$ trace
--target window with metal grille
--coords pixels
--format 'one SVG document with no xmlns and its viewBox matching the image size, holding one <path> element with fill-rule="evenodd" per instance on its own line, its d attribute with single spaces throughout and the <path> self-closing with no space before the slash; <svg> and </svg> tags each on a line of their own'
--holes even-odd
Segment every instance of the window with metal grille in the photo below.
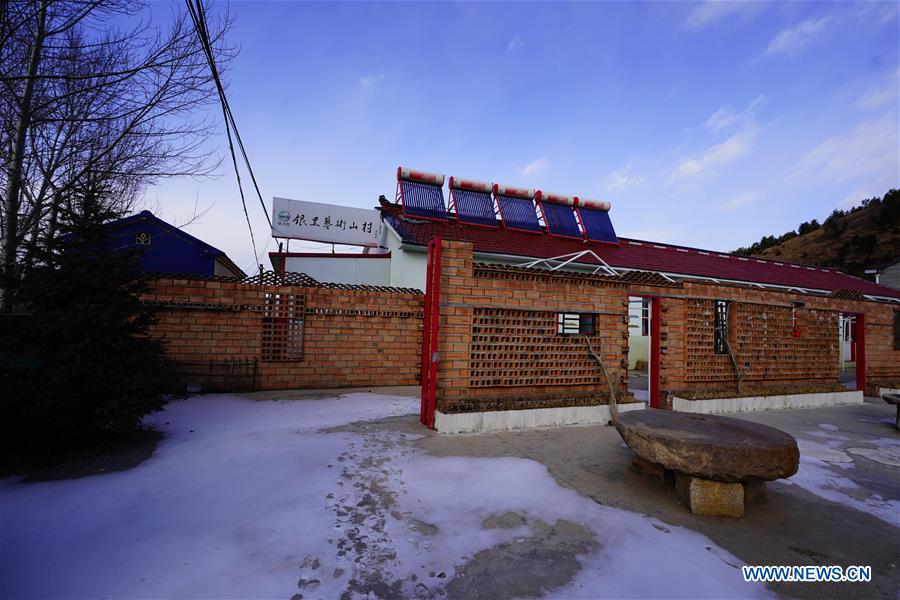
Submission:
<svg viewBox="0 0 900 600">
<path fill-rule="evenodd" d="M 723 300 L 715 300 L 714 327 L 714 348 L 716 353 L 721 354 L 728 354 L 728 307 L 729 301 Z"/>
<path fill-rule="evenodd" d="M 303 319 L 305 304 L 305 296 L 296 294 L 265 293 L 264 298 L 264 307 L 262 323 L 261 354 L 264 361 L 290 361 L 301 360 L 303 355 Z"/>
<path fill-rule="evenodd" d="M 595 329 L 594 314 L 576 313 L 558 313 L 557 318 L 557 333 L 561 335 L 591 335 L 595 333 Z"/>
</svg>

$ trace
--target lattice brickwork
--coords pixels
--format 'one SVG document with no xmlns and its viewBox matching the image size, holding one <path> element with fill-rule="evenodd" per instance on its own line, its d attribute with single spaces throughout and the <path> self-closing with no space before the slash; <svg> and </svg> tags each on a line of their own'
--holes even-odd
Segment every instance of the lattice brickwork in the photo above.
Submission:
<svg viewBox="0 0 900 600">
<path fill-rule="evenodd" d="M 282 361 L 301 360 L 303 356 L 303 316 L 305 311 L 306 299 L 305 294 L 264 293 L 261 345 L 261 356 L 263 361 Z"/>
<path fill-rule="evenodd" d="M 729 307 L 729 342 L 742 372 L 744 381 L 838 378 L 838 317 L 835 311 L 799 309 L 797 315 L 800 332 L 799 337 L 792 336 L 791 307 L 738 302 Z M 714 353 L 714 300 L 689 299 L 687 303 L 687 355 L 685 380 L 694 383 L 737 380 L 729 355 Z"/>
<path fill-rule="evenodd" d="M 470 374 L 469 387 L 549 386 L 556 385 L 595 385 L 601 382 L 600 370 L 587 352 L 584 340 L 579 336 L 564 336 L 556 334 L 557 314 L 553 312 L 503 309 L 475 308 L 473 314 L 469 370 Z"/>
<path fill-rule="evenodd" d="M 696 299 L 688 299 L 686 303 L 685 326 L 685 349 L 687 358 L 685 368 L 685 381 L 695 383 L 725 381 L 735 379 L 734 371 L 730 359 L 727 354 L 719 354 L 715 352 L 715 304 L 714 300 Z"/>
<path fill-rule="evenodd" d="M 833 311 L 798 309 L 797 314 L 800 336 L 792 336 L 791 308 L 783 306 L 763 306 L 738 302 L 732 309 L 732 319 L 736 330 L 731 339 L 739 363 L 744 372 L 744 380 L 768 380 L 838 378 L 838 313 Z"/>
</svg>

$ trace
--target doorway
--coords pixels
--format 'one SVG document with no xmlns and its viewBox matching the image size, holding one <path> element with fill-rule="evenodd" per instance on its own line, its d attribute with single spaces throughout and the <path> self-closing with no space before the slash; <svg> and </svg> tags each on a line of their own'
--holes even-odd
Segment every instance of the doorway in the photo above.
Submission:
<svg viewBox="0 0 900 600">
<path fill-rule="evenodd" d="M 630 296 L 628 307 L 628 333 L 627 380 L 628 392 L 632 394 L 636 400 L 648 402 L 651 407 L 659 408 L 659 298 L 642 296 Z"/>
<path fill-rule="evenodd" d="M 860 313 L 839 313 L 839 344 L 838 349 L 839 371 L 839 382 L 850 390 L 858 390 L 865 391 L 865 330 L 864 315 Z"/>
</svg>

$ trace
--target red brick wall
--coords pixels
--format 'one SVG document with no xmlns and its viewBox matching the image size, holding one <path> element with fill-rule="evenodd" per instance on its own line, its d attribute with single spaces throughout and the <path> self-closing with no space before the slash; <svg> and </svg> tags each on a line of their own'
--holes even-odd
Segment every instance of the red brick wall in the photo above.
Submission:
<svg viewBox="0 0 900 600">
<path fill-rule="evenodd" d="M 734 301 L 729 338 L 748 387 L 808 386 L 836 382 L 839 374 L 838 355 L 838 314 L 843 313 L 861 313 L 865 315 L 867 383 L 870 395 L 874 384 L 900 380 L 900 352 L 893 349 L 893 314 L 898 308 L 891 304 L 867 301 L 857 301 L 775 291 L 744 286 L 684 281 L 679 289 L 662 289 L 645 286 L 630 288 L 629 292 L 653 294 L 661 296 L 661 386 L 663 390 L 699 390 L 735 389 L 737 380 L 728 355 L 716 354 L 713 347 L 712 306 L 715 299 Z M 797 312 L 800 337 L 791 336 L 790 317 L 791 302 L 804 302 Z M 711 314 L 707 317 L 697 315 L 697 303 Z"/>
<path fill-rule="evenodd" d="M 900 384 L 900 351 L 893 350 L 893 305 L 770 291 L 747 286 L 692 282 L 670 285 L 652 277 L 595 277 L 473 264 L 471 244 L 444 241 L 443 252 L 437 405 L 442 411 L 511 408 L 607 402 L 608 388 L 580 336 L 564 337 L 556 334 L 557 312 L 587 312 L 596 314 L 595 349 L 600 350 L 620 394 L 625 391 L 628 295 L 650 295 L 660 299 L 661 392 L 692 390 L 735 390 L 736 378 L 729 356 L 713 352 L 713 300 L 731 300 L 730 339 L 747 388 L 835 383 L 837 379 L 838 312 L 865 313 L 868 388 Z M 221 280 L 157 279 L 145 300 L 158 306 L 160 321 L 154 332 L 167 340 L 168 353 L 182 382 L 222 388 L 236 387 L 236 380 L 246 384 L 255 360 L 257 389 L 344 387 L 417 384 L 419 380 L 423 299 L 420 293 L 327 287 L 252 285 Z M 290 295 L 302 323 L 302 358 L 282 361 L 265 360 L 266 294 Z M 806 303 L 798 312 L 800 337 L 791 336 L 790 302 Z M 215 363 L 215 375 L 205 365 Z"/>
<path fill-rule="evenodd" d="M 437 386 L 437 404 L 440 411 L 463 411 L 577 404 L 605 403 L 608 399 L 608 386 L 581 336 L 559 336 L 556 329 L 558 312 L 593 313 L 597 315 L 592 343 L 610 370 L 619 393 L 624 393 L 623 359 L 627 337 L 627 296 L 625 285 L 596 285 L 570 277 L 555 278 L 490 268 L 473 268 L 471 245 L 465 242 L 444 241 L 443 246 L 438 350 L 440 359 Z"/>
<path fill-rule="evenodd" d="M 743 377 L 742 390 L 770 387 L 805 387 L 838 383 L 838 313 L 865 313 L 867 376 L 870 389 L 874 383 L 900 380 L 900 351 L 893 350 L 893 306 L 885 303 L 847 300 L 768 290 L 747 286 L 689 282 L 673 285 L 658 281 L 653 286 L 632 275 L 616 278 L 540 272 L 473 263 L 470 243 L 443 241 L 437 406 L 443 411 L 509 408 L 607 402 L 608 390 L 581 337 L 562 337 L 556 334 L 557 312 L 589 312 L 598 314 L 595 346 L 602 345 L 604 362 L 615 374 L 615 386 L 623 393 L 626 373 L 628 296 L 651 295 L 660 301 L 660 381 L 663 399 L 668 391 L 736 391 L 737 377 L 729 355 L 714 352 L 714 300 L 731 300 L 729 313 L 729 340 Z M 805 303 L 796 313 L 800 336 L 792 335 L 791 302 Z"/>
<path fill-rule="evenodd" d="M 421 357 L 422 295 L 413 293 L 324 287 L 264 286 L 212 280 L 157 279 L 144 301 L 157 306 L 159 321 L 153 333 L 167 340 L 167 356 L 174 364 L 182 383 L 195 383 L 215 388 L 229 388 L 226 361 L 256 362 L 256 389 L 325 388 L 400 385 L 415 385 L 418 381 Z M 297 318 L 302 329 L 302 356 L 295 360 L 265 360 L 262 352 L 266 294 L 276 294 L 297 300 Z M 204 363 L 215 363 L 215 375 L 210 377 Z M 240 367 L 246 381 L 248 367 Z"/>
</svg>

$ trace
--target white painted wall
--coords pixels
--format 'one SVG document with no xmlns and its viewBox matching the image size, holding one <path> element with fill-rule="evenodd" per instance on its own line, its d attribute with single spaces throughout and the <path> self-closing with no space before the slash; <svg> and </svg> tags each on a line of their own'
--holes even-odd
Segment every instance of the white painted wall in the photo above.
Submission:
<svg viewBox="0 0 900 600">
<path fill-rule="evenodd" d="M 427 256 L 427 252 L 401 251 L 396 254 L 392 254 L 390 276 L 391 286 L 415 288 L 424 292 L 426 286 Z"/>
<path fill-rule="evenodd" d="M 452 434 L 461 433 L 473 433 L 489 431 L 501 431 L 545 427 L 599 423 L 607 423 L 611 418 L 610 410 L 608 405 L 561 407 L 551 408 L 445 414 L 439 411 L 435 412 L 435 429 L 440 433 Z M 646 405 L 642 402 L 617 405 L 620 413 L 636 410 L 643 410 Z"/>
<path fill-rule="evenodd" d="M 894 289 L 900 289 L 900 262 L 897 262 L 887 267 L 882 270 L 878 282 L 882 285 L 890 287 Z"/>
<path fill-rule="evenodd" d="M 650 336 L 629 335 L 628 357 L 629 369 L 634 369 L 638 360 L 643 361 L 649 365 L 649 348 Z"/>
<path fill-rule="evenodd" d="M 378 285 L 383 286 L 392 285 L 391 280 L 391 258 L 375 258 L 335 257 L 326 254 L 314 257 L 286 257 L 285 271 L 305 273 L 318 281 L 328 283 L 339 283 L 363 285 Z"/>
<path fill-rule="evenodd" d="M 863 391 L 848 391 L 844 392 L 834 392 L 765 396 L 711 399 L 703 400 L 691 400 L 672 396 L 672 410 L 679 412 L 687 412 L 707 414 L 739 413 L 766 410 L 781 410 L 797 408 L 807 408 L 848 404 L 858 404 L 864 402 Z"/>
<path fill-rule="evenodd" d="M 391 255 L 390 264 L 389 281 L 391 286 L 413 288 L 425 292 L 427 264 L 427 248 L 401 248 L 402 242 L 399 237 L 389 226 L 385 242 Z"/>
</svg>

